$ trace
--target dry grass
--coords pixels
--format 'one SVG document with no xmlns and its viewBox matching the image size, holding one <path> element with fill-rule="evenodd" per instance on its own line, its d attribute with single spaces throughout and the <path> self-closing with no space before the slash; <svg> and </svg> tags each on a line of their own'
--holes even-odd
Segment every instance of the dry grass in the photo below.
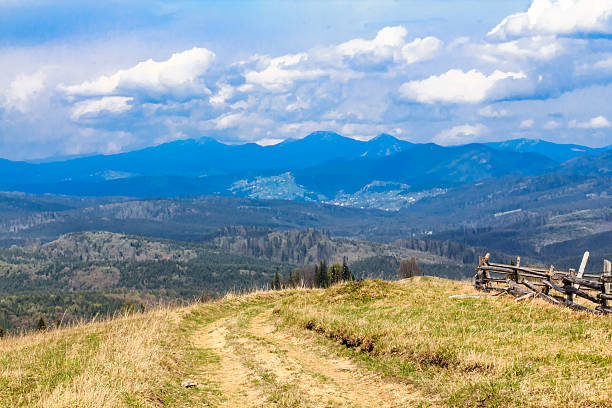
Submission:
<svg viewBox="0 0 612 408">
<path fill-rule="evenodd" d="M 327 290 L 295 295 L 285 300 L 275 311 L 286 325 L 304 328 L 317 332 L 343 345 L 344 352 L 364 361 L 371 367 L 408 382 L 424 392 L 428 400 L 450 406 L 523 406 L 546 407 L 570 406 L 577 407 L 612 406 L 612 317 L 590 315 L 556 307 L 540 301 L 516 303 L 510 298 L 489 297 L 475 290 L 467 283 L 425 277 L 394 283 L 378 281 L 364 281 L 333 287 Z M 485 297 L 477 299 L 450 299 L 449 296 L 458 293 L 474 294 Z"/>
<path fill-rule="evenodd" d="M 89 407 L 200 406 L 202 402 L 233 404 L 215 380 L 224 371 L 222 354 L 211 347 L 199 345 L 193 340 L 219 322 L 230 331 L 225 340 L 237 350 L 245 344 L 253 346 L 236 353 L 235 358 L 247 367 L 263 367 L 277 377 L 261 375 L 259 388 L 272 406 L 310 406 L 299 398 L 279 405 L 274 401 L 293 390 L 291 381 L 285 388 L 275 390 L 283 369 L 272 365 L 273 361 L 301 362 L 295 341 L 290 339 L 286 354 L 279 352 L 283 338 L 320 341 L 316 347 L 311 343 L 302 361 L 323 361 L 330 359 L 329 352 L 306 357 L 320 348 L 352 358 L 356 367 L 374 371 L 389 379 L 388 388 L 413 390 L 419 406 L 488 407 L 560 407 L 612 407 L 612 317 L 594 316 L 557 307 L 535 300 L 516 304 L 511 298 L 491 297 L 476 291 L 467 283 L 433 278 L 414 278 L 399 283 L 364 281 L 338 285 L 326 290 L 292 290 L 228 296 L 218 301 L 184 308 L 159 310 L 71 328 L 2 339 L 0 343 L 0 407 L 32 406 L 41 407 Z M 211 380 L 199 389 L 180 388 L 181 379 L 191 377 Z M 256 315 L 274 310 L 274 321 L 281 332 L 274 334 L 274 326 L 254 327 L 264 321 Z M 450 295 L 462 293 L 482 296 L 478 298 L 449 299 Z M 308 373 L 320 364 L 306 365 L 295 373 Z M 341 390 L 343 376 L 333 380 Z"/>
<path fill-rule="evenodd" d="M 3 339 L 0 343 L 0 407 L 30 406 L 51 407 L 97 407 L 152 406 L 161 405 L 170 400 L 181 401 L 183 391 L 179 388 L 181 370 L 179 366 L 187 355 L 179 346 L 181 339 L 180 331 L 172 316 L 174 312 L 166 309 L 147 313 L 121 317 L 110 321 L 80 325 L 72 328 Z"/>
</svg>

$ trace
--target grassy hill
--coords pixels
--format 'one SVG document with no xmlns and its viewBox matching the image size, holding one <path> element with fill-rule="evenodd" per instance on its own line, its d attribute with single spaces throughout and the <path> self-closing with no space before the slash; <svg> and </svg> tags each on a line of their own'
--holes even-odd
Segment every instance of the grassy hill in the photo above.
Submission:
<svg viewBox="0 0 612 408">
<path fill-rule="evenodd" d="M 357 407 L 442 406 L 465 407 L 505 407 L 612 406 L 612 349 L 610 345 L 612 317 L 585 315 L 539 302 L 517 304 L 510 299 L 483 295 L 464 282 L 422 277 L 393 283 L 367 280 L 333 286 L 325 290 L 291 290 L 225 297 L 215 302 L 124 316 L 117 319 L 18 337 L 6 337 L 0 341 L 0 407 L 29 406 L 61 407 L 196 406 Z M 180 386 L 187 378 L 199 385 L 193 389 Z M 449 298 L 456 294 L 474 294 L 479 298 Z"/>
</svg>

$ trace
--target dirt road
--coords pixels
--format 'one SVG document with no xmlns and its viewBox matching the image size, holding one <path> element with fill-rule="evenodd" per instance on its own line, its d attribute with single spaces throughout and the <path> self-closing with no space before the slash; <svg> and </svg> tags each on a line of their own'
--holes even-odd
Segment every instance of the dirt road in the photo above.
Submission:
<svg viewBox="0 0 612 408">
<path fill-rule="evenodd" d="M 200 374 L 199 381 L 216 390 L 217 399 L 209 404 L 213 407 L 415 407 L 424 401 L 411 386 L 385 377 L 368 369 L 360 363 L 338 355 L 337 351 L 320 341 L 316 334 L 297 332 L 287 329 L 279 329 L 271 309 L 255 309 L 239 315 L 220 319 L 202 328 L 193 339 L 194 345 L 209 352 L 215 357 L 214 362 L 208 361 Z"/>
</svg>

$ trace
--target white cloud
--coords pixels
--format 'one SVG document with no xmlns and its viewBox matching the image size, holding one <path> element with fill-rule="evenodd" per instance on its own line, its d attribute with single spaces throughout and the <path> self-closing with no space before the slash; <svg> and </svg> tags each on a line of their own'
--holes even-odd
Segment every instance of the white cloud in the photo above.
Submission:
<svg viewBox="0 0 612 408">
<path fill-rule="evenodd" d="M 45 73 L 41 70 L 30 75 L 24 74 L 19 74 L 10 84 L 4 95 L 4 100 L 0 105 L 9 108 L 15 109 L 24 113 L 28 110 L 28 106 L 32 98 L 34 97 L 44 89 L 46 77 Z"/>
<path fill-rule="evenodd" d="M 609 56 L 605 58 L 598 61 L 594 64 L 593 63 L 593 68 L 600 70 L 611 70 L 612 68 L 612 56 Z"/>
<path fill-rule="evenodd" d="M 488 76 L 474 69 L 467 72 L 457 69 L 453 69 L 438 76 L 432 76 L 423 80 L 418 80 L 409 82 L 402 84 L 399 91 L 402 96 L 408 99 L 429 104 L 437 102 L 458 103 L 477 103 L 485 100 L 492 96 L 492 92 L 498 83 L 507 80 L 514 80 L 525 79 L 526 75 L 522 72 L 504 72 L 497 70 Z"/>
<path fill-rule="evenodd" d="M 473 46 L 473 53 L 478 57 L 484 60 L 496 63 L 505 62 L 509 59 L 529 59 L 547 61 L 560 55 L 567 50 L 561 41 L 553 36 L 533 36 L 505 42 L 495 43 L 484 43 Z"/>
<path fill-rule="evenodd" d="M 406 29 L 400 25 L 393 27 L 385 27 L 379 31 L 373 40 L 358 39 L 354 39 L 336 46 L 336 49 L 339 54 L 346 56 L 354 56 L 360 54 L 370 53 L 384 57 L 388 57 L 393 55 L 394 49 L 401 47 L 404 43 L 404 38 L 407 34 Z"/>
<path fill-rule="evenodd" d="M 407 32 L 405 28 L 401 26 L 395 26 L 393 27 L 385 27 L 379 31 L 373 40 L 359 39 L 354 39 L 338 45 L 334 49 L 334 53 L 341 58 L 355 58 L 358 63 L 360 57 L 366 56 L 373 62 L 377 62 L 392 61 L 402 63 L 410 64 L 432 58 L 440 48 L 443 42 L 435 37 L 416 38 L 411 43 L 406 43 L 405 39 Z"/>
<path fill-rule="evenodd" d="M 275 58 L 267 59 L 267 64 L 266 68 L 260 71 L 250 71 L 245 74 L 245 79 L 247 84 L 258 85 L 270 91 L 277 92 L 283 92 L 289 90 L 293 85 L 295 81 L 316 79 L 326 74 L 326 71 L 319 69 L 301 69 L 297 66 L 304 63 L 309 59 L 309 55 L 305 53 L 287 55 Z"/>
<path fill-rule="evenodd" d="M 71 117 L 74 121 L 85 115 L 89 115 L 94 116 L 103 111 L 115 114 L 126 112 L 133 107 L 128 103 L 135 98 L 130 97 L 114 96 L 108 96 L 103 98 L 86 100 L 75 104 L 72 111 Z"/>
<path fill-rule="evenodd" d="M 433 139 L 434 142 L 443 145 L 453 145 L 469 143 L 475 141 L 483 133 L 487 131 L 487 127 L 479 123 L 474 125 L 467 124 L 455 126 L 449 129 L 446 129 L 437 134 Z"/>
<path fill-rule="evenodd" d="M 478 112 L 480 116 L 491 118 L 496 118 L 505 117 L 509 115 L 509 112 L 505 109 L 502 108 L 497 110 L 495 109 L 490 105 L 487 106 L 482 108 Z"/>
<path fill-rule="evenodd" d="M 196 84 L 198 78 L 208 69 L 215 57 L 214 53 L 204 48 L 193 48 L 193 49 L 174 54 L 166 61 L 157 62 L 151 59 L 139 63 L 131 68 L 119 71 L 109 76 L 102 76 L 92 81 L 87 81 L 77 85 L 61 85 L 57 88 L 71 95 L 109 95 L 120 89 L 142 89 L 157 92 L 167 91 L 176 88 Z"/>
<path fill-rule="evenodd" d="M 284 141 L 284 139 L 268 138 L 262 138 L 264 139 L 257 140 L 255 143 L 261 146 L 268 146 L 278 144 Z"/>
<path fill-rule="evenodd" d="M 405 63 L 409 64 L 430 59 L 436 54 L 443 44 L 442 41 L 432 36 L 422 38 L 417 38 L 411 42 L 404 45 L 401 50 L 401 54 Z"/>
<path fill-rule="evenodd" d="M 218 130 L 223 130 L 238 127 L 240 123 L 244 116 L 242 113 L 230 113 L 219 116 L 211 121 L 214 123 L 214 128 Z"/>
<path fill-rule="evenodd" d="M 526 119 L 522 121 L 521 122 L 519 126 L 519 127 L 523 129 L 527 129 L 533 127 L 533 126 L 535 123 L 536 122 L 532 119 Z"/>
<path fill-rule="evenodd" d="M 504 40 L 511 37 L 526 36 L 537 34 L 564 34 L 587 33 L 612 33 L 612 2 L 608 0 L 534 0 L 527 11 L 513 14 L 503 19 L 504 20 L 488 33 L 489 38 Z"/>
<path fill-rule="evenodd" d="M 233 97 L 235 92 L 235 88 L 228 84 L 220 84 L 218 92 L 214 95 L 209 98 L 209 102 L 214 106 L 224 106 L 225 102 Z"/>
<path fill-rule="evenodd" d="M 570 121 L 568 125 L 570 128 L 593 129 L 597 129 L 608 128 L 612 127 L 612 125 L 606 117 L 600 115 L 592 118 L 588 121 L 584 122 L 579 122 L 575 120 Z"/>
<path fill-rule="evenodd" d="M 554 120 L 548 120 L 543 126 L 544 129 L 547 130 L 553 130 L 558 128 L 559 126 L 560 128 L 560 123 Z"/>
</svg>

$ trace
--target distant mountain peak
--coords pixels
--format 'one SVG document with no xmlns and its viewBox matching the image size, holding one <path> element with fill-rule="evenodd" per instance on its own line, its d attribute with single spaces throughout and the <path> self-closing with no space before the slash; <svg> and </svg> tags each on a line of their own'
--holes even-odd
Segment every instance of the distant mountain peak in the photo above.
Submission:
<svg viewBox="0 0 612 408">
<path fill-rule="evenodd" d="M 386 133 L 382 133 L 377 136 L 369 140 L 368 143 L 389 143 L 387 144 L 396 143 L 400 143 L 405 142 L 389 134 Z"/>
<path fill-rule="evenodd" d="M 316 131 L 311 133 L 301 140 L 329 141 L 334 141 L 338 140 L 347 139 L 347 138 L 335 132 L 329 131 Z"/>
<path fill-rule="evenodd" d="M 201 145 L 210 144 L 225 144 L 212 137 L 208 136 L 203 136 L 195 140 L 198 144 L 203 144 Z M 193 140 L 191 139 L 186 139 L 189 140 Z"/>
</svg>

